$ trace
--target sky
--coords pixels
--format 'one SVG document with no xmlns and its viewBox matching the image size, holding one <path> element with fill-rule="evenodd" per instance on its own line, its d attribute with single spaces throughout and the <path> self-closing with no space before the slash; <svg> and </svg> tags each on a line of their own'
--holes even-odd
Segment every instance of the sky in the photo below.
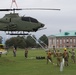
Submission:
<svg viewBox="0 0 76 75">
<path fill-rule="evenodd" d="M 32 33 L 33 34 L 37 37 L 39 37 L 43 35 L 43 34 L 48 35 L 46 36 L 53 35 L 59 33 L 60 28 L 62 32 L 68 31 L 72 31 L 74 30 L 75 32 L 76 28 L 76 0 L 16 0 L 16 2 L 18 6 L 18 8 L 50 8 L 61 9 L 60 11 L 52 10 L 27 10 L 17 11 L 19 14 L 21 16 L 26 15 L 24 16 L 29 16 L 35 18 L 40 22 L 44 24 L 46 25 L 44 26 L 48 29 L 46 29 Z M 0 0 L 0 8 L 10 8 L 11 6 L 11 4 L 12 0 Z M 7 13 L 11 13 L 9 12 L 0 12 L 0 18 L 1 18 Z M 15 8 L 16 8 L 16 5 L 13 3 L 12 7 Z M 0 35 L 4 35 L 3 34 L 5 35 L 5 33 L 3 32 L 1 32 Z M 7 38 L 9 37 L 8 35 Z"/>
</svg>

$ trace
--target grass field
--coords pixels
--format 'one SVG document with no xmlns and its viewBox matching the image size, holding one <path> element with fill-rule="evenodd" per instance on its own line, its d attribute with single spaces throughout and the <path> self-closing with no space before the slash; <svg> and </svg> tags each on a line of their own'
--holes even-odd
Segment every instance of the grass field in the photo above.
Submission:
<svg viewBox="0 0 76 75">
<path fill-rule="evenodd" d="M 61 73 L 59 67 L 55 66 L 57 65 L 53 65 L 49 62 L 47 65 L 46 63 L 46 59 L 41 60 L 37 60 L 36 57 L 37 56 L 45 56 L 46 58 L 46 52 L 43 50 L 29 50 L 28 56 L 27 60 L 24 56 L 24 50 L 18 50 L 17 52 L 17 56 L 15 57 L 13 57 L 13 54 L 11 50 L 10 50 L 8 54 L 9 55 L 2 55 L 2 57 L 0 57 L 0 75 L 76 75 L 76 64 L 73 63 L 69 57 L 69 66 L 68 67 L 64 67 L 64 69 Z M 52 58 L 54 59 L 54 63 L 56 63 L 56 58 Z"/>
</svg>

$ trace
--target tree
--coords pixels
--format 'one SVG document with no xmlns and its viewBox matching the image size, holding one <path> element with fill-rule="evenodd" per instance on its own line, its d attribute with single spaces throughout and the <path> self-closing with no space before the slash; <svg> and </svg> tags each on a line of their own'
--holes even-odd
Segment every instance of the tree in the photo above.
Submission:
<svg viewBox="0 0 76 75">
<path fill-rule="evenodd" d="M 39 38 L 39 42 L 44 46 L 46 46 L 44 47 L 48 46 L 48 38 L 45 34 L 43 35 Z"/>
<path fill-rule="evenodd" d="M 36 47 L 36 42 L 31 36 L 27 36 L 26 41 L 27 47 Z M 34 35 L 34 37 L 35 37 L 35 36 Z"/>
<path fill-rule="evenodd" d="M 24 36 L 20 36 L 9 38 L 11 39 L 6 40 L 5 45 L 9 47 L 14 46 L 14 45 L 20 48 L 30 47 L 34 48 L 35 47 L 41 47 L 39 46 L 38 45 L 38 44 L 36 40 L 36 38 L 33 34 L 33 36 L 28 36 L 25 38 Z M 49 45 L 48 44 L 48 39 L 46 35 L 44 35 L 39 38 L 39 42 L 44 46 Z M 41 41 L 40 42 L 40 40 L 41 40 Z M 45 45 L 45 44 L 46 44 L 47 45 Z"/>
<path fill-rule="evenodd" d="M 5 45 L 6 43 L 6 46 L 10 47 L 15 45 L 16 46 L 20 48 L 25 48 L 26 46 L 26 42 L 24 37 L 16 36 L 18 37 L 13 37 L 7 40 L 6 39 Z"/>
<path fill-rule="evenodd" d="M 21 36 L 23 37 L 17 36 L 17 46 L 20 48 L 25 48 L 26 46 L 26 42 L 25 37 Z"/>
</svg>

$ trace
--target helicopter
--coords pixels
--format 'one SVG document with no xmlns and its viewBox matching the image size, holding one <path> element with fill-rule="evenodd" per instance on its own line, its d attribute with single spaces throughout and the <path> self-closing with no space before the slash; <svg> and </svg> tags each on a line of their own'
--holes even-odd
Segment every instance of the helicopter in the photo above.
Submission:
<svg viewBox="0 0 76 75">
<path fill-rule="evenodd" d="M 51 9 L 47 8 L 49 9 L 43 8 L 30 8 L 22 9 L 16 8 L 18 9 L 12 8 L 14 9 L 0 9 L 0 11 L 13 11 L 13 13 L 5 14 L 5 16 L 4 17 L 0 19 L 0 31 L 4 31 L 9 33 L 6 34 L 13 35 L 27 35 L 27 34 L 23 32 L 35 32 L 41 29 L 42 27 L 43 29 L 45 25 L 44 24 L 40 22 L 36 19 L 32 17 L 24 16 L 19 16 L 19 14 L 14 12 L 17 10 L 17 11 L 20 10 L 61 10 L 59 9 Z M 20 33 L 21 30 L 22 33 Z M 16 32 L 16 33 L 15 34 L 15 32 Z"/>
</svg>

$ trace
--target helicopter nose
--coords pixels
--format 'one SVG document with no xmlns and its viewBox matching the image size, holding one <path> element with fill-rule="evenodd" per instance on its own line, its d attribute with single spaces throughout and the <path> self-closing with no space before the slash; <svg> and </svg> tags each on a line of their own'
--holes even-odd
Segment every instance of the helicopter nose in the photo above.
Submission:
<svg viewBox="0 0 76 75">
<path fill-rule="evenodd" d="M 42 24 L 41 23 L 41 27 L 44 27 L 46 25 Z"/>
</svg>

